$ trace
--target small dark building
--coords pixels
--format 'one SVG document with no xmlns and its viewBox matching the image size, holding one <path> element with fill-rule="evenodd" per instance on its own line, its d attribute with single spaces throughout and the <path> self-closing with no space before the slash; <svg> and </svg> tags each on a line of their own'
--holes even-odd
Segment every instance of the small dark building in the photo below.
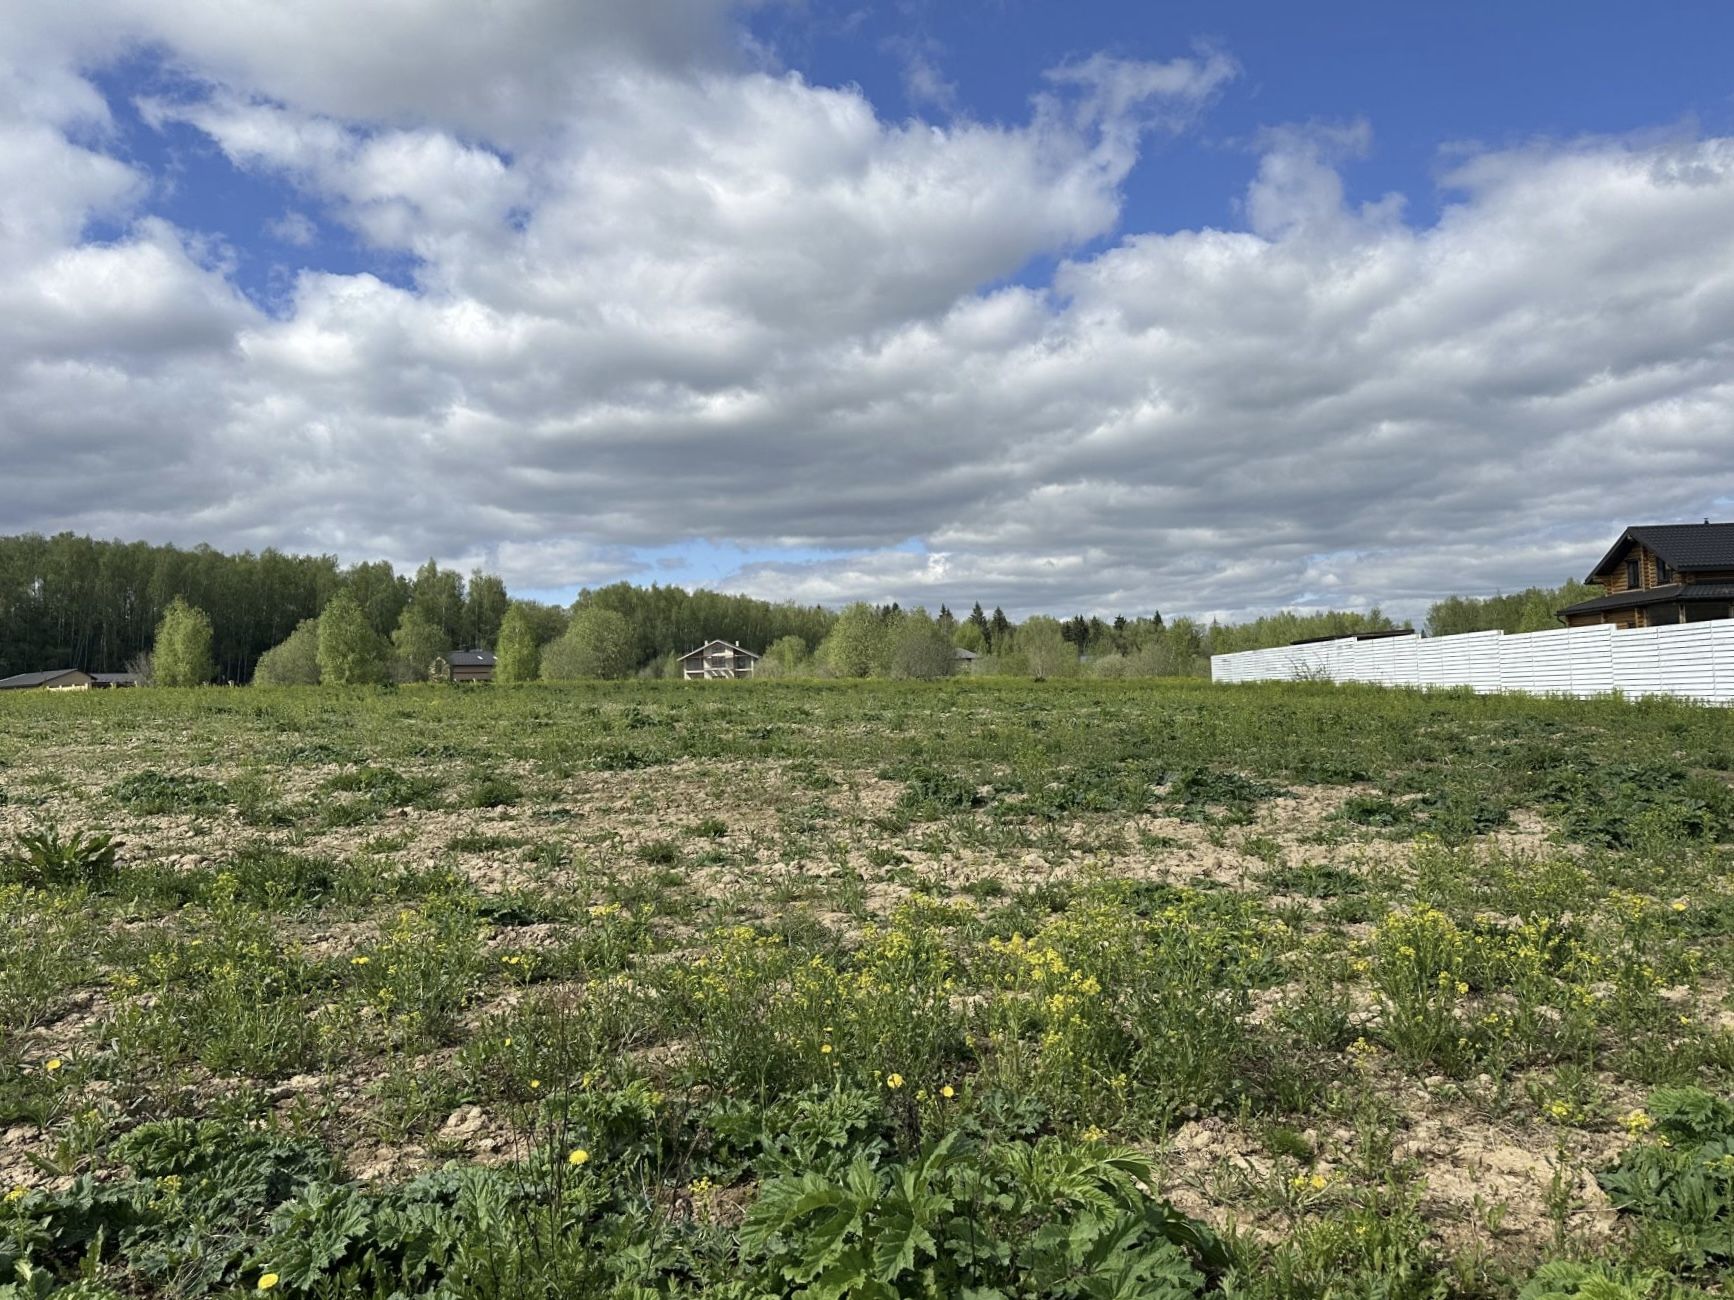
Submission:
<svg viewBox="0 0 1734 1300">
<path fill-rule="evenodd" d="M 1658 626 L 1729 618 L 1734 601 L 1734 522 L 1704 523 L 1628 527 L 1585 580 L 1602 586 L 1607 594 L 1558 610 L 1559 617 L 1570 627 L 1609 623 L 1622 628 Z"/>
<path fill-rule="evenodd" d="M 446 656 L 449 680 L 455 683 L 492 682 L 495 673 L 496 657 L 493 652 L 482 650 L 461 650 L 452 652 Z"/>
</svg>

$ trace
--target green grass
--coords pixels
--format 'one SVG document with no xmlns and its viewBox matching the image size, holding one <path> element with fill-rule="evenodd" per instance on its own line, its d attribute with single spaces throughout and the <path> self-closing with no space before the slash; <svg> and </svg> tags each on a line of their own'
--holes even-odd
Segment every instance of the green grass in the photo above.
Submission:
<svg viewBox="0 0 1734 1300">
<path fill-rule="evenodd" d="M 0 1169 L 0 1295 L 239 1295 L 271 1273 L 283 1295 L 1130 1296 L 1653 1296 L 1719 1292 L 1730 1279 L 1726 1114 L 1734 1091 L 1734 754 L 1725 713 L 1660 702 L 1529 700 L 1327 686 L 970 681 L 935 683 L 648 683 L 484 689 L 146 691 L 0 696 Z"/>
</svg>

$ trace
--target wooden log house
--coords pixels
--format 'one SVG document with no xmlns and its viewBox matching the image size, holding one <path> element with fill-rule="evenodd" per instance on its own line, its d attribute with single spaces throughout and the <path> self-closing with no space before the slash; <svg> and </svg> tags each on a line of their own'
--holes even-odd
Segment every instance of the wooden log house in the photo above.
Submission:
<svg viewBox="0 0 1734 1300">
<path fill-rule="evenodd" d="M 1559 610 L 1558 615 L 1569 627 L 1609 624 L 1622 628 L 1649 627 L 1729 618 L 1734 601 L 1734 522 L 1704 523 L 1628 527 L 1585 580 L 1602 586 L 1606 594 Z"/>
</svg>

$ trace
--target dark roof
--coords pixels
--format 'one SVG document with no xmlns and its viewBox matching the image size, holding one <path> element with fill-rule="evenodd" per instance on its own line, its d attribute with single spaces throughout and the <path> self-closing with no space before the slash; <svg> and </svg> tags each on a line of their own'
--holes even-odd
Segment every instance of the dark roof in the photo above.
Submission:
<svg viewBox="0 0 1734 1300">
<path fill-rule="evenodd" d="M 15 689 L 39 687 L 62 677 L 77 674 L 82 670 L 68 668 L 16 674 L 0 680 L 0 689 Z"/>
<path fill-rule="evenodd" d="M 732 643 L 717 639 L 713 639 L 696 648 L 677 657 L 682 660 L 689 658 L 717 645 L 725 646 L 739 654 L 745 655 L 755 660 L 761 658 L 761 656 Z"/>
<path fill-rule="evenodd" d="M 1586 579 L 1594 582 L 1596 574 L 1606 571 L 1629 545 L 1635 542 L 1648 548 L 1675 570 L 1688 573 L 1709 570 L 1734 569 L 1734 522 L 1706 522 L 1697 524 L 1646 525 L 1628 527 Z"/>
<path fill-rule="evenodd" d="M 99 685 L 114 687 L 137 686 L 141 684 L 141 679 L 138 674 L 128 673 L 91 673 L 94 682 Z"/>
<path fill-rule="evenodd" d="M 446 657 L 449 667 L 492 667 L 496 665 L 496 657 L 493 652 L 478 650 L 451 651 Z"/>
<path fill-rule="evenodd" d="M 1688 603 L 1734 601 L 1734 583 L 1695 583 L 1691 584 L 1673 584 L 1606 595 L 1568 606 L 1557 612 L 1562 615 L 1618 610 L 1673 602 Z"/>
<path fill-rule="evenodd" d="M 1370 640 L 1415 635 L 1415 630 L 1412 626 L 1383 630 L 1333 634 L 1291 641 L 1289 645 L 1302 645 L 1341 640 Z"/>
</svg>

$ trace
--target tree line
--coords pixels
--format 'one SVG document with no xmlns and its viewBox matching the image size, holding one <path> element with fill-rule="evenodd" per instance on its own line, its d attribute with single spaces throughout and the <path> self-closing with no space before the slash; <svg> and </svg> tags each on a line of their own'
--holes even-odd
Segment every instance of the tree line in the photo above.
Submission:
<svg viewBox="0 0 1734 1300">
<path fill-rule="evenodd" d="M 410 574 L 383 560 L 342 566 L 335 557 L 105 541 L 65 533 L 0 537 L 0 675 L 70 666 L 98 672 L 140 671 L 162 682 L 185 680 L 290 684 L 406 681 L 426 678 L 454 649 L 496 650 L 499 681 L 678 675 L 678 656 L 716 637 L 761 654 L 763 675 L 935 677 L 959 670 L 1034 677 L 1195 675 L 1207 672 L 1210 655 L 1395 626 L 1380 610 L 1283 612 L 1238 624 L 1202 623 L 1160 615 L 1012 619 L 976 604 L 967 614 L 856 603 L 840 611 L 672 586 L 619 583 L 584 591 L 567 607 L 511 598 L 501 578 L 478 570 L 466 576 L 430 560 Z M 1451 597 L 1432 606 L 1426 630 L 1436 636 L 1493 628 L 1519 633 L 1557 625 L 1554 610 L 1598 592 L 1573 582 L 1487 598 Z"/>
</svg>

